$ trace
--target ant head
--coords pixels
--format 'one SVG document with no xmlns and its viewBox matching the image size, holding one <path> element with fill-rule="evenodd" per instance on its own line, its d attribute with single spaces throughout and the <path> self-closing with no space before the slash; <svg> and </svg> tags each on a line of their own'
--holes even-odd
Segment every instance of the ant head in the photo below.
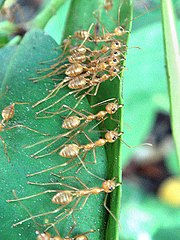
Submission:
<svg viewBox="0 0 180 240">
<path fill-rule="evenodd" d="M 123 45 L 120 41 L 116 40 L 111 43 L 111 48 L 112 50 L 116 50 L 120 49 Z"/>
<path fill-rule="evenodd" d="M 122 54 L 121 51 L 120 51 L 116 49 L 112 51 L 112 56 L 117 57 L 121 55 Z"/>
<path fill-rule="evenodd" d="M 37 235 L 38 233 L 37 240 L 48 240 L 52 239 L 50 234 L 47 232 L 41 233 L 38 231 L 36 231 Z"/>
<path fill-rule="evenodd" d="M 114 34 L 115 32 L 116 36 L 120 36 L 124 35 L 127 31 L 125 31 L 123 27 L 119 26 L 114 29 Z"/>
<path fill-rule="evenodd" d="M 119 74 L 120 70 L 120 68 L 116 66 L 112 67 L 109 69 L 109 71 L 110 75 L 113 76 L 117 76 Z"/>
<path fill-rule="evenodd" d="M 105 135 L 105 139 L 110 143 L 115 142 L 123 133 L 124 132 L 117 133 L 119 132 L 113 131 L 108 131 Z"/>
<path fill-rule="evenodd" d="M 110 143 L 115 142 L 119 137 L 119 133 L 115 131 L 108 131 L 105 135 L 105 139 Z"/>
<path fill-rule="evenodd" d="M 108 61 L 109 64 L 112 68 L 112 66 L 116 66 L 120 61 L 118 57 L 114 57 Z"/>
<path fill-rule="evenodd" d="M 65 49 L 71 45 L 71 39 L 69 38 L 65 39 L 64 38 L 62 45 L 63 43 L 63 45 Z"/>
<path fill-rule="evenodd" d="M 116 103 L 109 103 L 106 105 L 106 109 L 107 113 L 112 114 L 114 114 L 118 109 L 118 104 Z"/>
<path fill-rule="evenodd" d="M 102 183 L 102 187 L 106 193 L 110 193 L 111 192 L 115 189 L 116 185 L 116 183 L 113 179 L 111 180 L 107 180 Z"/>
<path fill-rule="evenodd" d="M 88 240 L 88 237 L 84 235 L 80 235 L 82 236 L 78 236 L 74 239 L 77 240 Z"/>
</svg>

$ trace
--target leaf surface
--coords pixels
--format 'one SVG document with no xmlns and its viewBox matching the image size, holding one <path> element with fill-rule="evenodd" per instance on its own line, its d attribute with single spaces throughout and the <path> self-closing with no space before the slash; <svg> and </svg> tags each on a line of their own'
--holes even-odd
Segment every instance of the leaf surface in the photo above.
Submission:
<svg viewBox="0 0 180 240">
<path fill-rule="evenodd" d="M 57 155 L 53 154 L 46 158 L 38 159 L 30 158 L 30 155 L 40 148 L 25 149 L 23 146 L 32 144 L 47 138 L 23 128 L 15 128 L 8 131 L 3 131 L 2 136 L 7 145 L 7 149 L 11 162 L 8 162 L 3 150 L 3 146 L 1 143 L 1 183 L 0 187 L 1 191 L 0 200 L 2 225 L 0 234 L 3 239 L 10 239 L 10 238 L 23 240 L 31 238 L 35 240 L 35 230 L 43 231 L 43 228 L 36 225 L 31 221 L 23 224 L 15 228 L 11 228 L 12 224 L 22 219 L 29 217 L 26 211 L 20 207 L 19 203 L 7 203 L 6 200 L 13 198 L 12 189 L 16 190 L 18 197 L 28 196 L 48 189 L 52 189 L 52 186 L 48 187 L 33 186 L 26 184 L 27 180 L 42 182 L 61 181 L 58 179 L 45 173 L 30 179 L 26 179 L 26 174 L 35 172 L 57 165 L 67 161 Z M 61 125 L 63 121 L 58 116 L 50 119 L 35 119 L 35 112 L 43 106 L 32 109 L 31 105 L 48 94 L 47 89 L 53 89 L 53 85 L 52 81 L 42 81 L 36 84 L 29 80 L 29 78 L 37 76 L 36 70 L 43 67 L 39 63 L 46 60 L 55 58 L 60 53 L 56 50 L 57 45 L 51 38 L 39 30 L 34 30 L 26 34 L 26 35 L 6 68 L 6 72 L 2 82 L 2 94 L 8 85 L 9 90 L 1 100 L 2 109 L 14 102 L 28 102 L 31 104 L 23 105 L 15 105 L 15 114 L 12 120 L 9 121 L 9 126 L 13 126 L 17 124 L 22 124 L 45 133 L 49 133 L 52 137 L 62 132 Z M 93 229 L 102 229 L 92 234 L 95 238 L 103 238 L 104 234 L 104 218 L 105 211 L 103 205 L 104 196 L 102 194 L 90 198 L 87 204 L 79 214 L 75 215 L 78 219 L 78 224 L 73 234 L 81 233 Z M 45 194 L 40 197 L 38 197 L 24 201 L 24 205 L 28 208 L 33 215 L 46 212 L 58 208 L 51 203 L 52 194 Z M 88 169 L 98 176 L 105 177 L 106 161 L 105 153 L 103 147 L 96 150 L 98 162 L 96 166 L 90 166 Z M 79 174 L 82 180 L 90 187 L 97 186 L 101 186 L 101 181 L 91 177 L 83 168 Z M 72 218 L 69 218 L 63 222 L 63 228 L 59 223 L 58 227 L 62 236 L 66 236 L 73 224 Z M 73 97 L 69 97 L 64 103 L 70 106 L 75 102 Z M 80 107 L 89 110 L 88 104 L 85 99 Z M 51 221 L 54 217 L 50 215 L 40 219 L 41 225 L 48 217 Z M 62 89 L 57 98 L 67 93 L 68 89 Z M 69 183 L 75 187 L 83 188 L 76 181 Z M 94 140 L 99 138 L 98 133 L 93 133 L 91 137 Z M 88 161 L 94 161 L 91 152 L 88 156 Z M 61 139 L 54 147 L 58 147 L 65 140 Z M 60 187 L 53 186 L 53 189 L 59 189 Z"/>
</svg>

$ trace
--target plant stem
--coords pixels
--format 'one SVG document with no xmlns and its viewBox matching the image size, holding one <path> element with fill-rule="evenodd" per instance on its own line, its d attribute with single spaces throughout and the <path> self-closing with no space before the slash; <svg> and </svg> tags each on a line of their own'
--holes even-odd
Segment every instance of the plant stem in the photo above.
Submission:
<svg viewBox="0 0 180 240">
<path fill-rule="evenodd" d="M 0 23 L 0 33 L 5 35 L 8 36 L 12 35 L 17 32 L 22 27 L 24 30 L 25 33 L 28 29 L 36 28 L 40 28 L 43 29 L 52 16 L 56 13 L 59 8 L 64 2 L 66 0 L 51 0 L 51 1 L 35 18 L 28 22 L 21 25 L 22 24 L 16 24 L 9 21 L 4 21 Z"/>
<path fill-rule="evenodd" d="M 169 88 L 170 105 L 171 115 L 171 122 L 173 135 L 176 147 L 176 151 L 178 159 L 180 165 L 180 138 L 179 134 L 180 126 L 180 67 L 179 69 L 180 63 L 180 49 L 178 39 L 177 31 L 175 21 L 175 16 L 173 6 L 173 4 L 171 0 L 161 0 L 162 12 L 163 24 L 164 38 L 166 61 L 167 76 Z"/>
<path fill-rule="evenodd" d="M 6 35 L 7 36 L 12 35 L 18 30 L 18 26 L 15 24 L 11 22 L 7 21 L 4 21 L 0 23 L 0 34 Z"/>
<path fill-rule="evenodd" d="M 59 7 L 63 4 L 65 0 L 50 0 L 52 1 L 48 4 L 47 5 L 33 20 L 28 22 L 27 25 L 30 28 L 35 27 L 43 29 L 52 16 L 55 15 L 55 14 Z"/>
</svg>

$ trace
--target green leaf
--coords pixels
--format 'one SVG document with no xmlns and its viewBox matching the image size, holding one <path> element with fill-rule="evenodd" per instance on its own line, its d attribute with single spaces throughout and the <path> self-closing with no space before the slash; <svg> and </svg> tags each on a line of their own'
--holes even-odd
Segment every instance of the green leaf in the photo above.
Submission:
<svg viewBox="0 0 180 240">
<path fill-rule="evenodd" d="M 2 8 L 6 0 L 0 0 L 0 10 Z"/>
<path fill-rule="evenodd" d="M 167 76 L 169 88 L 170 104 L 171 116 L 171 120 L 173 135 L 176 147 L 177 157 L 178 155 L 179 165 L 180 163 L 180 151 L 179 147 L 180 143 L 179 131 L 180 127 L 180 103 L 179 105 L 180 99 L 179 95 L 180 89 L 180 67 L 179 69 L 180 63 L 180 51 L 177 31 L 176 26 L 176 21 L 173 6 L 173 4 L 171 0 L 163 0 L 165 1 L 161 1 L 162 7 L 163 24 L 164 36 L 165 51 L 166 57 L 167 72 Z"/>
<path fill-rule="evenodd" d="M 0 48 L 4 46 L 8 41 L 8 37 L 3 34 L 0 34 Z"/>
<path fill-rule="evenodd" d="M 15 228 L 11 228 L 12 224 L 29 216 L 24 209 L 19 206 L 19 203 L 7 203 L 6 200 L 13 198 L 12 189 L 16 189 L 18 197 L 22 197 L 37 193 L 46 190 L 48 187 L 31 186 L 26 184 L 27 180 L 26 173 L 32 173 L 67 161 L 60 158 L 55 154 L 47 158 L 37 159 L 30 158 L 30 155 L 40 148 L 25 149 L 23 146 L 32 144 L 40 140 L 48 138 L 21 128 L 16 128 L 2 133 L 2 137 L 7 145 L 7 149 L 11 162 L 8 163 L 1 143 L 1 150 L 0 155 L 2 163 L 1 166 L 1 181 L 0 185 L 1 193 L 0 203 L 1 207 L 1 215 L 2 225 L 0 230 L 0 234 L 3 239 L 14 239 L 25 240 L 30 238 L 35 240 L 35 231 L 40 228 L 40 232 L 44 229 L 30 222 L 25 223 Z M 34 103 L 48 94 L 47 89 L 53 88 L 53 81 L 43 81 L 35 85 L 29 78 L 37 76 L 36 70 L 40 68 L 40 62 L 57 57 L 60 51 L 54 50 L 58 47 L 53 40 L 42 32 L 38 30 L 33 30 L 25 36 L 6 68 L 6 72 L 2 82 L 2 93 L 4 93 L 7 85 L 10 88 L 1 101 L 1 109 L 9 105 L 13 102 L 25 102 Z M 101 229 L 92 234 L 93 238 L 99 239 L 104 239 L 104 228 L 105 210 L 103 206 L 104 195 L 100 194 L 91 198 L 80 213 L 74 215 L 78 220 L 78 224 L 73 234 L 81 233 L 92 229 Z M 35 119 L 35 113 L 38 109 L 31 109 L 30 105 L 15 105 L 15 114 L 12 120 L 10 120 L 8 125 L 11 126 L 18 124 L 22 124 L 37 130 L 48 133 L 53 137 L 62 132 L 61 126 L 62 121 L 58 116 L 52 119 Z M 42 213 L 57 208 L 51 201 L 52 194 L 46 194 L 41 197 L 35 198 L 24 201 L 24 205 L 29 209 L 32 214 Z M 106 170 L 106 157 L 103 147 L 96 150 L 98 162 L 95 166 L 90 166 L 89 170 L 95 174 L 104 178 Z M 91 177 L 83 168 L 78 175 L 89 187 L 97 186 L 101 186 L 101 181 Z M 57 226 L 62 236 L 66 236 L 73 224 L 72 218 L 68 218 Z M 32 181 L 45 182 L 50 182 L 49 173 L 33 177 Z M 70 106 L 74 105 L 74 97 L 69 97 L 64 103 Z M 83 100 L 81 107 L 87 110 L 90 110 L 86 100 Z M 66 88 L 58 94 L 56 99 L 61 96 L 67 93 Z M 99 134 L 93 133 L 90 137 L 94 140 L 99 138 Z M 9 50 L 5 48 L 1 50 L 2 55 L 4 50 L 4 60 L 8 59 L 5 54 Z M 89 161 L 93 161 L 93 157 L 90 152 L 87 157 Z M 64 140 L 62 139 L 55 147 L 61 145 Z M 52 176 L 50 181 L 59 181 Z M 77 187 L 77 183 L 72 181 L 72 185 Z M 43 217 L 41 223 L 44 223 L 45 217 Z M 52 221 L 52 214 L 48 217 Z M 72 175 L 71 171 L 68 175 Z M 47 68 L 47 65 L 42 66 Z M 57 187 L 52 189 L 58 189 Z"/>
<path fill-rule="evenodd" d="M 69 11 L 69 15 L 64 35 L 64 38 L 72 34 L 76 31 L 81 30 L 88 30 L 93 21 L 95 25 L 98 21 L 94 17 L 93 12 L 99 9 L 99 17 L 101 22 L 109 32 L 113 32 L 114 28 L 121 24 L 127 30 L 131 30 L 132 18 L 132 1 L 118 1 L 120 0 L 113 1 L 114 6 L 110 13 L 108 14 L 102 11 L 102 1 L 95 1 L 93 0 L 89 2 L 88 7 L 85 5 L 83 0 L 74 0 Z M 106 147 L 106 151 L 108 162 L 108 180 L 116 176 L 118 181 L 121 181 L 122 175 L 122 170 L 120 154 L 121 152 L 121 145 L 118 141 L 111 145 L 110 144 Z M 106 99 L 113 98 L 118 99 L 119 103 L 122 103 L 122 95 L 123 97 L 122 88 L 122 79 L 120 80 L 117 78 L 110 82 L 102 83 L 98 92 L 97 96 L 89 99 L 90 103 L 95 103 L 100 102 Z M 111 195 L 110 210 L 115 215 L 116 219 L 120 219 L 121 197 L 121 188 L 117 188 Z M 106 233 L 106 239 L 111 240 L 119 239 L 119 228 L 118 223 L 110 214 Z M 106 129 L 111 130 L 116 128 L 117 124 L 111 120 L 108 120 L 105 124 Z M 116 117 L 119 121 L 119 131 L 122 131 L 122 112 L 120 109 L 120 114 Z M 122 41 L 127 44 L 129 34 L 126 34 Z M 120 6 L 120 23 L 118 23 L 118 10 Z M 82 13 L 86 20 L 82 22 Z"/>
<path fill-rule="evenodd" d="M 45 33 L 46 32 L 59 44 L 61 43 L 62 39 L 63 32 L 66 25 L 67 17 L 67 13 L 69 10 L 71 2 L 71 0 L 68 0 L 58 9 L 56 14 L 50 19 L 44 29 Z"/>
<path fill-rule="evenodd" d="M 103 8 L 102 7 L 102 2 L 98 1 L 91 1 L 88 6 L 88 13 L 87 11 L 87 7 L 84 3 L 84 1 L 76 1 L 76 0 L 72 2 L 71 8 L 69 12 L 69 16 L 67 23 L 67 27 L 64 36 L 66 37 L 76 31 L 81 29 L 83 30 L 89 28 L 92 22 L 96 23 L 97 21 L 92 13 L 96 10 L 99 3 L 99 9 Z M 114 1 L 114 7 L 110 13 L 111 17 L 103 12 L 100 16 L 101 21 L 109 32 L 112 32 L 117 25 L 118 13 L 117 9 L 121 6 L 120 13 L 121 19 L 120 23 L 124 25 L 126 22 L 125 29 L 128 30 L 131 28 L 132 10 L 132 1 Z M 122 101 L 122 79 L 120 82 L 117 78 L 111 82 L 102 83 L 97 95 L 98 96 L 89 99 L 91 103 L 95 103 L 114 97 L 118 99 L 120 104 Z M 108 179 L 113 178 L 115 175 L 118 179 L 118 181 L 121 181 L 122 170 L 121 166 L 120 151 L 120 144 L 121 143 L 117 142 L 112 145 L 107 145 L 106 150 L 108 161 Z M 111 198 L 110 209 L 117 219 L 119 219 L 121 203 L 121 189 L 119 188 L 111 194 Z M 110 216 L 107 228 L 106 235 L 106 239 L 119 239 L 119 230 L 118 223 Z M 106 129 L 114 129 L 117 125 L 111 121 L 106 121 Z M 116 117 L 120 122 L 119 131 L 122 131 L 122 114 Z M 127 33 L 124 40 L 124 43 L 127 43 L 128 35 Z M 86 21 L 82 22 L 82 12 L 85 17 Z M 78 10 L 81 9 L 81 11 Z"/>
<path fill-rule="evenodd" d="M 13 46 L 14 47 L 10 46 L 5 48 L 0 49 L 0 58 L 3 59 L 3 60 L 0 66 L 1 79 L 0 81 L 2 82 L 5 76 L 7 68 L 9 64 L 11 59 L 17 48 Z"/>
</svg>

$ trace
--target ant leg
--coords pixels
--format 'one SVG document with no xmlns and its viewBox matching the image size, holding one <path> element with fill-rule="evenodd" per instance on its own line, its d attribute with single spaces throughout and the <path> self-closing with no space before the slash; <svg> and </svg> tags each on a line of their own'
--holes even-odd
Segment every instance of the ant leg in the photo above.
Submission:
<svg viewBox="0 0 180 240">
<path fill-rule="evenodd" d="M 79 47 L 82 47 L 84 43 L 85 43 L 89 36 L 88 36 L 94 24 L 95 23 L 92 23 L 89 28 L 87 33 L 89 33 L 87 35 Z"/>
<path fill-rule="evenodd" d="M 12 190 L 13 194 L 15 198 L 26 212 L 28 213 L 35 225 L 39 228 L 38 224 L 33 217 L 33 216 L 29 210 L 18 198 L 15 190 Z M 40 231 L 36 231 L 39 232 L 40 234 Z M 14 224 L 13 225 L 14 227 Z"/>
<path fill-rule="evenodd" d="M 60 89 L 67 85 L 68 83 L 66 82 L 70 80 L 64 79 L 61 83 L 57 84 L 57 85 L 47 96 L 36 103 L 31 107 L 33 108 L 46 101 L 56 96 Z M 66 83 L 63 87 L 61 86 L 65 83 Z"/>
<path fill-rule="evenodd" d="M 67 172 L 75 167 L 80 165 L 82 163 L 77 163 L 73 165 L 72 166 L 62 171 L 59 171 L 60 174 L 62 174 L 66 172 Z"/>
<path fill-rule="evenodd" d="M 8 85 L 6 85 L 6 88 L 4 92 L 2 94 L 1 92 L 0 99 L 5 95 L 7 94 L 5 93 L 7 93 L 9 89 Z"/>
<path fill-rule="evenodd" d="M 91 89 L 90 87 L 90 92 L 89 90 L 81 96 L 79 100 L 78 99 L 78 104 L 85 96 L 89 95 L 90 96 L 96 96 L 100 85 L 100 83 L 98 84 L 97 85 L 94 93 L 89 93 L 92 91 L 95 86 L 94 85 Z M 79 98 L 79 97 L 78 96 L 78 98 Z"/>
<path fill-rule="evenodd" d="M 66 137 L 75 130 L 73 128 L 72 130 L 66 133 L 62 134 L 60 134 L 56 136 L 46 139 L 42 140 L 31 145 L 25 146 L 23 147 L 26 148 L 31 148 L 37 145 L 50 141 L 56 139 L 54 140 L 58 140 L 62 138 L 62 137 Z"/>
<path fill-rule="evenodd" d="M 49 62 L 55 61 L 61 58 L 62 56 L 63 58 L 63 56 L 67 51 L 67 47 L 70 45 L 68 41 L 65 45 L 64 49 L 62 53 L 63 54 L 61 54 L 57 57 L 53 59 L 42 62 L 39 63 L 41 64 L 45 64 Z M 55 48 L 55 50 L 59 49 L 59 48 Z M 64 47 L 60 46 L 60 48 L 62 48 Z"/>
<path fill-rule="evenodd" d="M 93 115 L 92 112 L 90 112 L 84 109 L 81 110 L 81 111 L 86 113 L 90 115 Z"/>
<path fill-rule="evenodd" d="M 107 204 L 107 200 L 108 194 L 106 194 L 104 201 L 104 206 L 105 208 L 108 212 L 114 219 L 118 224 L 118 225 L 121 230 L 121 226 L 119 221 L 115 216 L 110 210 L 107 206 L 106 202 Z"/>
<path fill-rule="evenodd" d="M 72 217 L 74 224 L 71 228 L 66 237 L 67 238 L 69 238 L 72 232 L 77 224 L 77 222 L 75 218 L 73 213 L 72 212 Z"/>
<path fill-rule="evenodd" d="M 20 124 L 17 124 L 17 125 L 4 129 L 7 130 L 5 131 L 10 130 L 14 128 L 21 127 L 36 133 L 40 134 L 44 136 L 48 136 L 50 134 L 43 133 L 41 132 L 28 127 Z"/>
<path fill-rule="evenodd" d="M 86 119 L 88 117 L 86 115 L 81 113 L 82 112 L 77 111 L 74 109 L 68 106 L 63 104 L 59 109 L 57 112 L 51 112 L 45 111 L 45 113 L 55 115 L 63 113 L 68 111 L 69 109 L 71 112 L 72 113 L 73 112 L 82 117 L 82 119 Z M 59 111 L 63 108 L 66 108 L 66 110 Z M 68 117 L 66 116 L 61 117 L 65 119 Z M 43 118 L 45 117 L 41 117 L 39 118 Z M 50 117 L 52 117 L 51 115 Z"/>
<path fill-rule="evenodd" d="M 80 197 L 79 200 L 78 198 L 74 205 L 70 210 L 67 211 L 70 212 L 63 217 L 59 219 L 53 223 L 52 223 L 47 224 L 51 226 L 48 226 L 45 230 L 45 232 L 49 230 L 49 229 L 63 220 L 72 214 L 73 214 L 74 211 L 76 207 L 81 199 Z M 56 218 L 58 218 L 62 215 L 66 213 L 66 211 L 62 213 L 55 217 Z M 64 207 L 67 205 L 62 206 Z"/>
<path fill-rule="evenodd" d="M 45 111 L 45 113 L 55 115 L 69 111 L 67 110 L 69 109 L 62 110 L 60 110 L 68 105 L 64 105 L 64 103 L 58 110 L 57 112 L 51 112 Z M 59 116 L 64 119 L 67 117 L 65 116 Z"/>
<path fill-rule="evenodd" d="M 60 207 L 52 211 L 47 212 L 35 215 L 20 221 L 14 224 L 13 223 L 13 227 L 15 227 L 22 224 L 23 223 L 33 219 L 38 218 L 44 216 L 51 215 L 49 214 L 54 214 L 58 212 L 63 209 L 66 205 L 62 206 L 60 206 Z"/>
<path fill-rule="evenodd" d="M 92 229 L 88 231 L 81 234 L 79 234 L 74 237 L 74 239 L 78 239 L 78 237 L 81 237 L 83 235 L 87 235 L 87 234 L 95 232 L 96 231 Z"/>
<path fill-rule="evenodd" d="M 153 145 L 150 143 L 145 143 L 134 146 L 131 146 L 126 143 L 121 137 L 120 140 L 121 141 L 129 148 L 135 148 L 141 146 L 148 146 L 152 147 Z"/>
<path fill-rule="evenodd" d="M 50 68 L 46 68 L 38 70 L 37 73 L 39 73 L 48 72 L 46 71 L 57 69 L 55 68 L 59 66 L 57 65 L 59 65 L 64 61 L 66 60 L 66 56 L 65 58 L 58 62 L 51 65 Z M 64 65 L 60 66 L 63 67 L 63 66 Z"/>
<path fill-rule="evenodd" d="M 57 135 L 57 136 L 42 140 L 31 145 L 26 145 L 22 148 L 31 148 L 37 145 L 47 142 L 51 140 L 57 139 L 61 139 L 59 137 L 60 135 L 64 135 L 62 137 L 67 135 L 61 134 L 59 135 Z"/>
<path fill-rule="evenodd" d="M 34 159 L 42 158 L 46 156 L 48 156 L 54 153 L 55 153 L 63 147 L 61 146 L 58 147 L 52 151 L 48 153 L 40 155 L 36 155 L 34 154 L 30 156 L 36 158 Z"/>
<path fill-rule="evenodd" d="M 39 150 L 39 151 L 32 155 L 31 156 L 31 157 L 40 158 L 44 157 L 45 156 L 53 154 L 53 153 L 58 151 L 60 149 L 64 147 L 68 142 L 74 138 L 76 138 L 74 137 L 80 133 L 80 131 L 77 131 L 75 134 L 70 137 L 69 138 L 69 139 L 62 144 L 62 145 L 50 152 L 46 154 L 36 156 L 38 155 L 36 154 L 42 151 L 50 146 L 59 140 L 60 138 L 57 139 L 43 148 Z M 70 134 L 70 133 L 74 131 L 74 128 L 73 130 L 67 133 L 66 136 Z"/>
<path fill-rule="evenodd" d="M 4 148 L 4 152 L 8 160 L 9 163 L 10 161 L 10 160 L 7 150 L 7 146 L 5 142 L 1 136 L 0 137 L 0 138 Z"/>
<path fill-rule="evenodd" d="M 85 164 L 89 164 L 90 163 L 89 162 L 84 162 L 84 158 L 82 161 L 78 155 L 77 157 L 79 158 L 80 162 L 82 165 L 82 166 L 86 171 L 87 172 L 91 175 L 98 179 L 102 180 L 103 182 L 104 180 L 104 179 L 94 174 L 86 168 Z M 90 162 L 92 165 L 94 163 Z M 76 170 L 79 171 L 79 170 L 80 169 Z"/>
<path fill-rule="evenodd" d="M 45 183 L 32 182 L 28 181 L 27 184 L 41 186 L 48 186 L 55 185 L 64 186 L 76 191 L 80 190 L 79 189 L 66 184 L 59 182 Z M 51 175 L 57 176 L 59 175 L 53 174 Z M 57 190 L 56 191 L 57 193 Z"/>
<path fill-rule="evenodd" d="M 116 119 L 113 118 L 111 114 L 110 119 L 118 124 L 119 124 L 120 121 Z"/>
<path fill-rule="evenodd" d="M 106 103 L 111 101 L 116 100 L 116 101 L 113 102 L 116 103 L 117 102 L 117 99 L 115 98 L 109 98 L 111 99 L 107 99 L 97 103 L 91 106 L 91 108 L 92 108 L 106 104 Z"/>
<path fill-rule="evenodd" d="M 80 208 L 78 209 L 73 210 L 77 212 L 80 211 L 84 208 L 84 207 L 87 201 L 91 194 L 90 194 L 86 196 Z"/>
<path fill-rule="evenodd" d="M 100 84 L 101 83 L 97 84 L 94 94 L 90 94 L 88 95 L 96 96 L 98 92 Z"/>
<path fill-rule="evenodd" d="M 85 97 L 87 97 L 85 96 L 89 94 L 88 93 L 92 91 L 94 87 L 93 85 L 88 91 L 81 96 L 79 96 L 77 97 L 78 101 L 77 102 L 73 108 L 74 109 L 78 106 L 83 99 Z M 88 85 L 87 89 L 89 87 Z M 82 89 L 83 90 L 86 88 Z"/>
<path fill-rule="evenodd" d="M 108 118 L 109 117 L 106 117 L 102 119 L 103 120 L 98 121 L 98 123 L 93 126 L 93 127 L 88 130 L 88 132 L 98 132 L 96 130 L 92 130 L 94 129 Z"/>
<path fill-rule="evenodd" d="M 43 76 L 31 78 L 28 78 L 34 82 L 37 82 L 43 80 L 43 79 L 52 77 L 57 75 L 61 73 L 59 72 L 58 72 L 61 68 L 60 67 L 54 70 L 54 71 L 47 74 Z M 65 68 L 69 66 L 69 64 L 64 64 L 63 67 Z M 63 72 L 62 70 L 61 72 Z"/>
<path fill-rule="evenodd" d="M 82 181 L 81 179 L 75 176 L 62 176 L 55 174 L 53 174 L 53 175 L 58 177 L 63 180 L 66 179 L 71 179 L 69 178 L 74 179 L 77 181 L 84 187 L 87 189 L 89 189 Z"/>
<path fill-rule="evenodd" d="M 12 202 L 20 201 L 24 200 L 36 197 L 44 194 L 53 192 L 54 193 L 58 192 L 58 190 L 45 190 L 47 191 L 40 192 L 36 194 L 25 197 L 20 198 L 16 199 L 6 200 L 6 202 L 9 202 L 7 203 Z"/>
<path fill-rule="evenodd" d="M 52 104 L 45 108 L 35 113 L 37 114 L 37 115 L 41 113 L 42 112 L 46 111 L 47 109 L 51 108 L 60 102 L 65 98 L 75 93 L 81 91 L 79 90 L 80 89 L 69 92 L 56 101 Z"/>
<path fill-rule="evenodd" d="M 30 174 L 25 175 L 28 177 L 31 177 L 36 175 L 50 171 L 55 170 L 55 169 L 63 167 L 67 165 L 73 161 L 74 161 L 74 159 L 70 159 L 70 160 L 66 162 L 63 164 L 58 165 L 47 169 L 41 170 L 41 171 Z"/>
<path fill-rule="evenodd" d="M 83 159 L 79 159 L 80 161 L 81 162 L 75 165 L 74 166 L 74 167 L 80 165 L 81 165 L 76 171 L 75 173 L 77 174 L 81 169 L 83 166 L 88 173 L 90 171 L 88 170 L 87 169 L 84 164 L 84 161 L 86 157 L 87 153 L 87 152 L 86 150 L 82 158 Z M 86 163 L 85 162 L 85 164 L 86 164 Z"/>
</svg>

